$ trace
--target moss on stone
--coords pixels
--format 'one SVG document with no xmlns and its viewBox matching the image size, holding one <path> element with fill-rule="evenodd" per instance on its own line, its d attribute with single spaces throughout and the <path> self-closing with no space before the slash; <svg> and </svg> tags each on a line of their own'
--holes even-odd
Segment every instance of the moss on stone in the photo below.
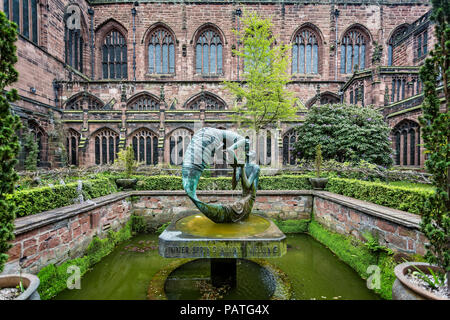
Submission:
<svg viewBox="0 0 450 320">
<path fill-rule="evenodd" d="M 111 253 L 117 244 L 123 241 L 130 239 L 132 235 L 131 226 L 131 219 L 122 229 L 116 232 L 112 231 L 109 231 L 106 238 L 101 239 L 96 236 L 93 238 L 86 251 L 84 256 L 67 261 L 60 265 L 51 264 L 43 268 L 38 274 L 40 281 L 40 285 L 38 291 L 42 300 L 47 300 L 53 298 L 60 292 L 67 288 L 67 281 L 69 277 L 73 275 L 73 272 L 68 272 L 68 267 L 75 266 L 80 269 L 80 277 L 88 271 L 90 267 L 97 263 L 104 257 Z"/>
<path fill-rule="evenodd" d="M 274 222 L 280 230 L 284 233 L 303 233 L 308 232 L 310 220 L 285 220 L 273 219 Z"/>
</svg>

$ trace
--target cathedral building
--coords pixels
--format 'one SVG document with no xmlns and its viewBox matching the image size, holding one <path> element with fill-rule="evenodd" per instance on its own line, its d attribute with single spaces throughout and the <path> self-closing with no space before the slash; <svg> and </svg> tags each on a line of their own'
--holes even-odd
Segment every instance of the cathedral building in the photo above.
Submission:
<svg viewBox="0 0 450 320">
<path fill-rule="evenodd" d="M 265 17 L 271 17 L 277 42 L 291 44 L 290 88 L 299 100 L 300 107 L 297 118 L 279 123 L 257 140 L 260 146 L 262 166 L 291 165 L 296 161 L 291 147 L 296 140 L 294 127 L 299 125 L 310 107 L 315 104 L 340 103 L 371 105 L 382 113 L 392 130 L 392 143 L 395 165 L 406 167 L 423 167 L 424 161 L 418 119 L 421 113 L 420 105 L 423 100 L 423 89 L 419 77 L 419 69 L 428 53 L 434 47 L 434 25 L 429 21 L 431 6 L 428 0 L 365 0 L 358 2 L 347 0 L 290 1 L 286 0 L 205 0 L 145 0 L 137 1 L 115 0 L 1 0 L 0 7 L 12 21 L 17 23 L 20 33 L 17 44 L 19 81 L 15 84 L 21 99 L 13 105 L 13 110 L 25 123 L 24 129 L 35 136 L 39 149 L 39 167 L 54 168 L 66 163 L 77 166 L 90 166 L 114 162 L 119 150 L 129 145 L 133 145 L 137 160 L 150 166 L 161 164 L 179 165 L 186 145 L 197 128 L 207 126 L 225 129 L 236 129 L 240 126 L 231 118 L 236 100 L 224 87 L 223 81 L 242 81 L 243 61 L 231 51 L 243 45 L 232 30 L 239 30 L 244 9 L 256 11 Z M 21 153 L 21 165 L 26 155 Z"/>
</svg>

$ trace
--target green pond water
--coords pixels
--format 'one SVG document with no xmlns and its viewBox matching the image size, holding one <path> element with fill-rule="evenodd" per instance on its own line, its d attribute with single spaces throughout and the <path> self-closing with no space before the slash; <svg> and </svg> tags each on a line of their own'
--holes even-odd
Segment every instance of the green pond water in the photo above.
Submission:
<svg viewBox="0 0 450 320">
<path fill-rule="evenodd" d="M 158 235 L 138 235 L 132 239 L 124 242 L 82 277 L 81 282 L 81 289 L 65 290 L 55 298 L 59 300 L 87 300 L 100 299 L 135 300 L 146 299 L 149 285 L 154 275 L 163 268 L 176 259 L 162 258 L 158 253 Z M 380 299 L 377 295 L 367 288 L 365 283 L 353 269 L 337 258 L 332 252 L 308 235 L 304 234 L 287 235 L 288 250 L 286 255 L 281 258 L 267 260 L 281 270 L 289 277 L 293 290 L 292 299 L 319 299 L 349 299 L 353 300 Z M 248 299 L 257 299 L 251 294 L 253 285 L 250 281 L 244 281 L 238 285 L 240 291 L 249 293 Z M 238 267 L 238 281 L 240 279 Z M 208 269 L 204 268 L 206 274 Z"/>
</svg>

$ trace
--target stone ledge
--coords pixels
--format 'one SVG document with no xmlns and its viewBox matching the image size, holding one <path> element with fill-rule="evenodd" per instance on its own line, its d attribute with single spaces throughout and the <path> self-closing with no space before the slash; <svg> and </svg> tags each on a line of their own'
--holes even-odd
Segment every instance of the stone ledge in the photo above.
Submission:
<svg viewBox="0 0 450 320">
<path fill-rule="evenodd" d="M 76 204 L 51 210 L 37 214 L 15 219 L 15 229 L 14 233 L 16 236 L 50 224 L 76 216 L 80 214 L 108 204 L 114 202 L 121 200 L 130 196 L 130 192 L 120 192 L 89 200 L 81 204 Z"/>
<path fill-rule="evenodd" d="M 415 229 L 420 230 L 420 225 L 421 217 L 418 215 L 395 209 L 360 200 L 345 196 L 336 194 L 330 192 L 322 191 L 313 191 L 313 196 L 319 197 L 323 199 L 332 201 L 367 214 L 373 216 L 387 220 L 406 227 Z"/>
</svg>

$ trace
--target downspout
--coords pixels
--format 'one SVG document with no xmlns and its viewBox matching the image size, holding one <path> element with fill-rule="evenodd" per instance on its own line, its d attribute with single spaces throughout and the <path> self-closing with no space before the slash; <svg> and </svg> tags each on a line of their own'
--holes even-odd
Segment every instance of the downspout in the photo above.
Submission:
<svg viewBox="0 0 450 320">
<path fill-rule="evenodd" d="M 338 22 L 339 10 L 337 9 L 336 8 L 334 12 L 335 20 L 335 36 L 336 34 L 335 41 L 335 80 L 337 80 L 338 68 Z"/>
<path fill-rule="evenodd" d="M 134 6 L 131 11 L 133 16 L 133 80 L 136 81 L 136 22 L 135 20 L 137 12 L 136 6 L 140 5 L 138 4 L 140 3 L 136 2 L 135 1 Z"/>
<path fill-rule="evenodd" d="M 91 27 L 90 25 L 91 41 L 90 47 L 91 49 L 91 78 L 93 81 L 94 77 L 95 60 L 94 55 L 94 11 L 92 8 L 88 8 L 88 13 L 91 17 Z"/>
</svg>

